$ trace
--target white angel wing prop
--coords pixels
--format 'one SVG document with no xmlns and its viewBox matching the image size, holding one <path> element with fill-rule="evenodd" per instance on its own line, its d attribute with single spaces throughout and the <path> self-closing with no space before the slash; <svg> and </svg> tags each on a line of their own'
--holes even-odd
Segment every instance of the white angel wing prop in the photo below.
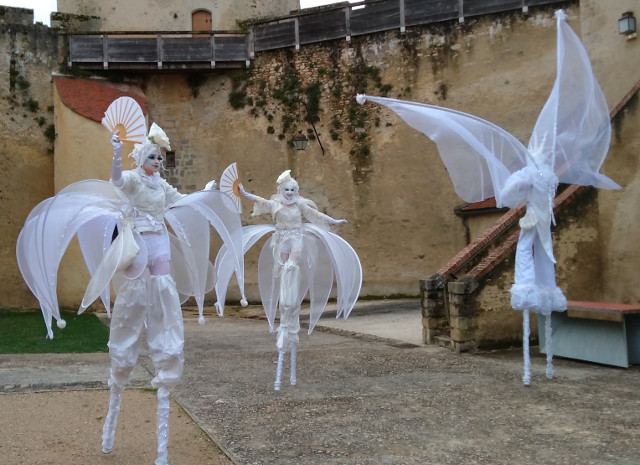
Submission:
<svg viewBox="0 0 640 465">
<path fill-rule="evenodd" d="M 223 316 L 227 290 L 230 279 L 234 271 L 234 258 L 225 245 L 223 245 L 217 254 L 214 266 L 216 278 L 215 287 L 215 291 L 217 299 L 215 306 L 219 316 Z M 242 228 L 243 244 L 243 255 L 259 240 L 265 235 L 275 230 L 275 225 L 250 225 Z"/>
<path fill-rule="evenodd" d="M 216 190 L 194 192 L 175 202 L 165 214 L 166 219 L 179 239 L 196 253 L 185 253 L 184 256 L 193 279 L 191 294 L 195 297 L 198 304 L 200 316 L 202 323 L 202 312 L 203 296 L 212 289 L 216 280 L 212 272 L 213 268 L 209 260 L 209 245 L 210 241 L 208 224 L 212 225 L 223 241 L 224 246 L 230 254 L 230 262 L 237 279 L 243 302 L 246 302 L 244 291 L 244 266 L 242 240 L 242 227 L 240 218 L 234 202 L 230 197 Z"/>
<path fill-rule="evenodd" d="M 274 325 L 278 305 L 281 297 L 287 300 L 289 306 L 299 306 L 306 295 L 309 288 L 309 271 L 308 266 L 304 266 L 309 262 L 309 250 L 305 247 L 300 251 L 301 255 L 299 274 L 297 274 L 299 281 L 285 279 L 281 293 L 281 284 L 284 276 L 287 272 L 285 267 L 279 266 L 275 263 L 272 244 L 276 239 L 273 234 L 262 247 L 258 261 L 258 280 L 260 295 L 269 326 L 269 330 L 273 332 L 277 331 Z M 274 273 L 278 267 L 279 271 Z"/>
<path fill-rule="evenodd" d="M 107 109 L 101 123 L 112 133 L 119 130 L 118 136 L 119 140 L 125 142 L 142 143 L 147 135 L 146 121 L 141 108 L 137 102 L 132 97 L 120 97 L 112 102 Z"/>
<path fill-rule="evenodd" d="M 240 213 L 242 213 L 242 209 L 241 198 L 239 188 L 240 181 L 238 176 L 237 163 L 234 162 L 223 171 L 220 182 L 220 191 L 231 197 Z"/>
<path fill-rule="evenodd" d="M 598 172 L 609 148 L 611 130 L 609 114 L 603 94 L 593 74 L 587 54 L 578 37 L 565 22 L 566 14 L 558 10 L 558 69 L 555 84 L 534 128 L 528 149 L 505 130 L 474 116 L 441 107 L 386 98 L 359 95 L 355 98 L 360 103 L 370 100 L 389 107 L 411 126 L 426 135 L 437 144 L 440 155 L 448 170 L 457 194 L 468 202 L 476 202 L 495 195 L 497 206 L 517 207 L 513 199 L 503 197 L 503 188 L 509 175 L 529 165 L 544 164 L 556 173 L 560 182 L 617 189 L 618 184 Z"/>
<path fill-rule="evenodd" d="M 305 235 L 302 256 L 299 262 L 300 268 L 300 279 L 297 297 L 299 304 L 308 293 L 310 309 L 308 334 L 311 334 L 327 304 L 335 279 L 337 287 L 337 317 L 347 318 L 352 310 L 359 295 L 362 283 L 362 269 L 358 256 L 352 247 L 342 238 L 313 224 L 305 223 L 303 229 Z M 274 261 L 271 243 L 273 236 L 262 247 L 258 264 L 258 279 L 261 298 L 271 332 L 276 330 L 274 324 L 280 296 L 280 275 L 274 275 Z M 272 225 L 266 226 L 247 226 L 245 236 L 245 252 L 261 237 L 275 229 Z"/>
<path fill-rule="evenodd" d="M 551 94 L 539 116 L 529 143 L 529 149 L 536 159 L 550 167 L 557 175 L 560 182 L 579 185 L 591 185 L 598 188 L 619 189 L 619 185 L 599 172 L 608 152 L 611 136 L 610 116 L 606 99 L 595 77 L 587 54 L 579 38 L 566 22 L 566 14 L 559 10 L 556 14 L 557 22 L 557 76 Z"/>
<path fill-rule="evenodd" d="M 60 191 L 57 195 L 42 202 L 34 208 L 28 217 L 17 241 L 16 252 L 19 267 L 25 281 L 40 303 L 49 338 L 53 337 L 51 326 L 52 317 L 61 322 L 56 289 L 57 285 L 57 274 L 61 259 L 74 235 L 82 230 L 82 234 L 87 233 L 84 228 L 89 228 L 98 239 L 98 250 L 94 250 L 84 241 L 80 242 L 81 249 L 90 269 L 95 269 L 99 261 L 101 246 L 103 255 L 110 245 L 110 239 L 116 223 L 131 206 L 127 200 L 120 196 L 112 185 L 105 181 L 89 180 L 75 183 Z M 96 295 L 105 295 L 106 289 L 98 289 Z M 105 306 L 110 304 L 106 301 Z"/>
<path fill-rule="evenodd" d="M 381 97 L 373 97 L 365 95 L 357 95 L 357 101 L 361 104 L 368 100 L 387 106 L 401 117 L 406 123 L 424 134 L 436 143 L 441 157 L 448 171 L 457 194 L 466 201 L 472 203 L 494 196 L 499 207 L 503 206 L 500 192 L 510 174 L 525 167 L 527 163 L 527 149 L 513 136 L 501 128 L 480 118 L 461 112 L 441 107 Z"/>
<path fill-rule="evenodd" d="M 319 273 L 309 282 L 314 285 L 310 289 L 310 321 L 308 333 L 310 334 L 317 323 L 326 304 L 333 280 L 333 274 L 335 274 L 337 289 L 337 310 L 336 319 L 342 316 L 345 320 L 352 311 L 360 292 L 362 284 L 362 267 L 357 254 L 350 244 L 339 236 L 312 224 L 305 224 L 304 229 L 309 231 L 321 241 L 325 248 L 332 270 L 328 284 L 328 290 L 322 275 Z M 315 298 L 311 289 L 315 289 L 317 296 L 318 302 L 314 302 Z M 322 264 L 320 259 L 318 265 Z"/>
<path fill-rule="evenodd" d="M 110 247 L 116 226 L 116 220 L 108 216 L 102 216 L 94 219 L 78 230 L 77 237 L 87 266 L 92 277 L 98 268 L 106 251 Z M 110 315 L 110 290 L 107 286 L 100 295 L 102 301 L 109 317 Z M 97 238 L 102 238 L 102 240 L 97 240 Z"/>
</svg>

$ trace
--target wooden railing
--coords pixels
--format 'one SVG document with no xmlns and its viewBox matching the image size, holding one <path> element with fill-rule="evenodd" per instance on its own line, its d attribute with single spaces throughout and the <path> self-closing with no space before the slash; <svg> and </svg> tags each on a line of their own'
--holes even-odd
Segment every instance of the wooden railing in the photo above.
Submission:
<svg viewBox="0 0 640 465">
<path fill-rule="evenodd" d="M 397 29 L 403 34 L 407 27 L 453 20 L 463 21 L 468 17 L 518 10 L 528 13 L 528 7 L 568 2 L 555 0 L 374 0 L 351 4 L 345 3 L 301 12 L 267 21 L 255 21 L 247 34 L 239 31 L 135 32 L 110 32 L 75 34 L 68 34 L 68 65 L 84 68 L 125 69 L 201 69 L 221 67 L 240 67 L 248 65 L 257 52 L 289 47 L 300 49 L 301 45 L 339 39 L 350 41 L 352 37 Z"/>
<path fill-rule="evenodd" d="M 159 33 L 121 32 L 74 34 L 68 35 L 68 67 L 75 66 L 83 68 L 154 70 L 223 68 L 249 66 L 247 34 L 232 32 L 210 32 L 189 31 L 187 32 L 163 32 Z"/>
<path fill-rule="evenodd" d="M 403 33 L 407 27 L 451 20 L 464 22 L 464 18 L 481 15 L 514 10 L 521 10 L 526 13 L 529 7 L 562 2 L 548 0 L 375 0 L 332 7 L 328 7 L 306 13 L 301 13 L 273 21 L 254 23 L 251 28 L 251 55 L 256 52 L 286 47 L 295 47 L 299 49 L 301 45 L 337 39 L 344 39 L 348 41 L 355 36 L 396 29 Z"/>
</svg>

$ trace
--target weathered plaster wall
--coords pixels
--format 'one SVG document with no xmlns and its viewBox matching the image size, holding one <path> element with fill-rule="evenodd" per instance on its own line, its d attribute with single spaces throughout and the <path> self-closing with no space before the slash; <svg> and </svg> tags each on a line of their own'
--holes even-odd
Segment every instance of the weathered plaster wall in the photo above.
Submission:
<svg viewBox="0 0 640 465">
<path fill-rule="evenodd" d="M 620 191 L 604 191 L 598 192 L 599 229 L 602 235 L 602 300 L 636 304 L 640 299 L 640 287 L 638 283 L 638 263 L 640 263 L 640 210 L 637 203 L 640 196 L 640 177 L 638 159 L 640 152 L 640 111 L 637 93 L 626 108 L 614 122 L 612 142 L 610 152 L 616 155 L 606 161 L 606 173 L 614 179 L 624 188 Z"/>
<path fill-rule="evenodd" d="M 187 31 L 192 30 L 192 13 L 197 10 L 208 10 L 212 15 L 212 30 L 239 30 L 237 20 L 245 20 L 251 18 L 283 16 L 298 8 L 298 0 L 238 0 L 221 2 L 212 0 L 147 0 L 143 1 L 117 0 L 58 0 L 58 11 L 62 13 L 102 17 L 100 29 L 107 31 Z"/>
<path fill-rule="evenodd" d="M 0 12 L 0 221 L 0 306 L 37 305 L 18 271 L 15 253 L 15 245 L 20 230 L 30 210 L 43 199 L 53 194 L 53 144 L 50 138 L 53 134 L 53 113 L 51 71 L 58 68 L 58 39 L 47 27 L 33 24 L 33 11 L 23 9 L 8 9 L 1 7 Z"/>
<path fill-rule="evenodd" d="M 579 34 L 589 54 L 595 74 L 600 83 L 611 106 L 617 104 L 625 95 L 640 79 L 640 39 L 628 40 L 618 33 L 618 20 L 624 12 L 633 11 L 636 18 L 640 17 L 640 5 L 637 0 L 581 0 Z"/>
<path fill-rule="evenodd" d="M 388 111 L 372 104 L 357 108 L 352 97 L 361 90 L 375 95 L 392 86 L 387 95 L 437 104 L 478 115 L 508 130 L 526 143 L 555 77 L 555 28 L 552 9 L 538 10 L 528 17 L 513 13 L 442 25 L 410 29 L 405 36 L 395 31 L 373 36 L 304 47 L 300 52 L 278 51 L 258 55 L 250 74 L 219 70 L 195 80 L 179 74 L 147 75 L 136 79 L 149 101 L 149 122 L 155 121 L 167 131 L 177 155 L 177 167 L 166 172 L 168 180 L 186 193 L 200 188 L 232 162 L 237 160 L 246 190 L 268 197 L 274 190 L 276 177 L 290 167 L 301 184 L 301 194 L 315 200 L 321 210 L 333 216 L 347 218 L 349 222 L 336 228 L 358 251 L 364 268 L 363 296 L 418 295 L 418 280 L 433 273 L 465 244 L 465 230 L 452 209 L 460 204 L 433 144 Z M 3 196 L 11 191 L 12 208 L 21 213 L 13 222 L 6 223 L 5 272 L 15 297 L 5 304 L 34 304 L 18 273 L 13 256 L 16 235 L 33 205 L 68 183 L 88 177 L 108 179 L 110 146 L 101 126 L 61 107 L 48 81 L 35 87 L 47 93 L 48 106 L 56 104 L 55 188 L 53 181 L 54 162 L 46 152 L 49 142 L 35 125 L 11 122 L 19 113 L 15 107 L 3 114 L 0 135 L 11 156 L 9 176 L 3 176 Z M 633 157 L 637 151 L 637 116 L 632 105 L 618 126 L 605 172 L 626 187 L 621 193 L 599 193 L 597 202 L 591 204 L 598 219 L 584 224 L 578 222 L 567 239 L 558 239 L 559 283 L 578 295 L 579 288 L 598 290 L 590 278 L 607 281 L 601 287 L 603 296 L 628 295 L 624 288 L 633 281 L 634 232 L 628 213 L 637 197 L 628 187 L 638 183 Z M 325 153 L 313 139 L 304 153 L 291 150 L 288 140 L 299 129 L 306 132 L 310 126 L 302 121 L 304 110 L 287 107 L 276 95 L 294 69 L 299 93 L 317 80 L 321 82 L 319 121 L 315 122 Z M 86 282 L 83 266 L 65 257 L 61 274 L 61 304 L 77 306 Z M 496 293 L 485 292 L 486 319 L 478 324 L 487 331 L 502 319 L 490 312 L 500 307 L 508 308 L 509 271 L 504 276 L 496 277 Z M 248 297 L 257 299 L 256 272 L 257 246 L 246 256 Z M 591 260 L 595 270 L 578 275 L 580 263 L 566 267 L 581 251 L 583 246 L 596 257 L 602 249 L 605 259 Z M 582 16 L 575 4 L 569 4 L 569 24 L 580 30 Z M 37 61 L 30 55 L 22 61 L 36 75 L 43 72 L 45 60 Z M 229 103 L 230 95 L 243 93 L 245 106 L 234 110 Z M 248 202 L 242 216 L 246 224 L 269 221 L 267 217 L 252 219 Z M 17 185 L 25 180 L 34 184 L 28 196 L 19 195 Z M 21 172 L 33 165 L 44 176 L 37 181 Z M 508 334 L 521 332 L 515 320 L 502 324 Z M 601 80 L 607 80 L 606 54 L 600 53 Z M 614 268 L 625 261 L 627 282 L 620 280 Z M 608 26 L 595 21 L 594 34 L 608 34 Z M 11 33 L 4 32 L 1 39 L 11 51 Z M 606 258 L 608 253 L 614 257 L 611 266 Z M 15 133 L 24 135 L 16 145 Z"/>
<path fill-rule="evenodd" d="M 637 270 L 640 257 L 640 231 L 638 227 L 640 216 L 636 201 L 640 196 L 640 186 L 638 158 L 640 151 L 640 135 L 637 129 L 640 125 L 640 111 L 637 92 L 614 120 L 610 151 L 602 171 L 623 186 L 621 191 L 598 191 L 598 201 L 592 208 L 597 208 L 598 220 L 597 228 L 601 238 L 600 257 L 596 259 L 601 267 L 601 294 L 593 300 L 635 303 L 640 302 L 640 288 L 637 284 Z M 640 39 L 629 40 L 618 34 L 618 20 L 625 11 L 633 11 L 637 19 L 640 14 L 640 6 L 636 0 L 603 1 L 581 0 L 582 38 L 590 55 L 595 73 L 599 80 L 611 108 L 617 105 L 640 80 Z M 588 263 L 589 258 L 585 258 L 584 263 Z"/>
</svg>

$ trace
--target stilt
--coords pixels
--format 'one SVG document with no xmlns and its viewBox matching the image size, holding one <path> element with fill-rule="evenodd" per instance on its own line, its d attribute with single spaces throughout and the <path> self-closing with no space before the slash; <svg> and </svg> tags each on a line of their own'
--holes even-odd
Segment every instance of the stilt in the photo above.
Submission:
<svg viewBox="0 0 640 465">
<path fill-rule="evenodd" d="M 169 401 L 169 389 L 165 387 L 159 387 L 157 394 L 157 399 L 158 403 L 157 408 L 157 450 L 158 456 L 154 463 L 156 465 L 168 465 L 167 449 L 169 429 L 169 424 L 168 426 L 170 404 Z"/>
<path fill-rule="evenodd" d="M 291 356 L 290 377 L 290 385 L 295 386 L 297 381 L 296 376 L 296 359 L 297 355 L 296 352 L 297 348 L 297 344 L 295 342 L 291 342 L 290 345 Z"/>
<path fill-rule="evenodd" d="M 274 385 L 274 390 L 279 391 L 281 386 L 281 382 L 282 370 L 283 363 L 285 351 L 283 350 L 279 350 L 278 353 L 278 360 L 277 364 L 276 377 Z"/>
<path fill-rule="evenodd" d="M 546 375 L 548 379 L 552 378 L 554 373 L 553 364 L 552 336 L 551 319 L 551 314 L 545 316 L 545 334 L 546 354 L 547 364 L 546 371 Z"/>
<path fill-rule="evenodd" d="M 114 441 L 115 430 L 117 423 L 118 415 L 120 410 L 122 390 L 114 385 L 111 387 L 110 394 L 109 407 L 103 428 L 102 441 L 102 452 L 106 454 L 110 453 L 113 447 Z"/>
<path fill-rule="evenodd" d="M 529 386 L 531 381 L 530 359 L 529 348 L 530 327 L 529 322 L 529 310 L 523 310 L 523 347 L 524 365 L 524 369 L 523 382 L 525 386 Z"/>
</svg>

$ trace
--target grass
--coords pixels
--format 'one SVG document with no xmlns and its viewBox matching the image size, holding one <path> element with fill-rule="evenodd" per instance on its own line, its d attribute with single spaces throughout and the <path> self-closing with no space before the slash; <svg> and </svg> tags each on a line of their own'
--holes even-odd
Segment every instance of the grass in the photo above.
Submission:
<svg viewBox="0 0 640 465">
<path fill-rule="evenodd" d="M 0 309 L 0 354 L 73 353 L 107 352 L 107 345 L 109 334 L 109 329 L 96 315 L 88 313 L 78 315 L 74 312 L 61 312 L 61 316 L 66 322 L 66 328 L 59 330 L 54 319 L 52 326 L 54 336 L 52 340 L 47 339 L 47 330 L 40 310 L 14 310 Z"/>
</svg>

